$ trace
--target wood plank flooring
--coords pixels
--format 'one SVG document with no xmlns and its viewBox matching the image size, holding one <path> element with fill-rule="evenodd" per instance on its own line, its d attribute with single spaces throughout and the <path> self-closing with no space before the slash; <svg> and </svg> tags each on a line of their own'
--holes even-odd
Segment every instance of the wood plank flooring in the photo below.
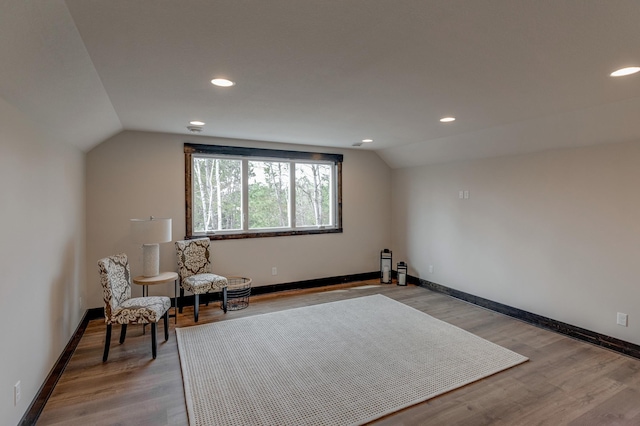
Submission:
<svg viewBox="0 0 640 426">
<path fill-rule="evenodd" d="M 577 426 L 600 425 L 640 425 L 640 361 L 533 326 L 420 287 L 388 285 L 362 289 L 357 287 L 379 283 L 373 280 L 314 289 L 283 292 L 251 297 L 249 308 L 223 314 L 216 303 L 201 307 L 199 324 L 214 322 L 379 293 L 397 300 L 530 358 L 529 362 L 378 420 L 375 425 L 566 425 Z M 114 329 L 108 363 L 101 363 L 105 330 L 104 320 L 91 321 L 72 358 L 39 418 L 37 425 L 188 425 L 174 324 L 172 318 L 169 341 L 164 343 L 162 325 L 158 327 L 158 357 L 152 361 L 149 330 L 142 336 L 142 326 L 129 326 L 125 344 L 118 345 L 119 330 Z M 193 308 L 185 308 L 178 318 L 178 327 L 193 326 Z"/>
</svg>

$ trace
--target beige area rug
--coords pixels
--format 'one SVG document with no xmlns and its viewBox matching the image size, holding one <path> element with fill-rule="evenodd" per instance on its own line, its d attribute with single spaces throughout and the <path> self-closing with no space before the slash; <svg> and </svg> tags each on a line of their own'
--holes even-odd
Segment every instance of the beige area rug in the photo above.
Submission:
<svg viewBox="0 0 640 426">
<path fill-rule="evenodd" d="M 527 358 L 382 295 L 364 297 L 180 329 L 176 330 L 190 425 L 354 425 L 368 422 L 524 362 Z"/>
</svg>

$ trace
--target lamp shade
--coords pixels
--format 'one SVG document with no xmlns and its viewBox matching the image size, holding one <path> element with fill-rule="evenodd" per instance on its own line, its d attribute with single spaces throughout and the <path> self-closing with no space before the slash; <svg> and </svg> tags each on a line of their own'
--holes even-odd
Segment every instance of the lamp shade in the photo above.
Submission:
<svg viewBox="0 0 640 426">
<path fill-rule="evenodd" d="M 156 218 L 152 216 L 148 219 L 131 219 L 131 233 L 134 243 L 141 244 L 152 244 L 169 242 L 172 240 L 171 235 L 172 218 Z"/>
</svg>

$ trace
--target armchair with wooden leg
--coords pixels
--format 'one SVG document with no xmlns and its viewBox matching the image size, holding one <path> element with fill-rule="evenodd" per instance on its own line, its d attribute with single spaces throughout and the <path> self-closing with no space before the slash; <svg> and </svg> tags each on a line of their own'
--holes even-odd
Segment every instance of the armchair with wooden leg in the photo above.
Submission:
<svg viewBox="0 0 640 426">
<path fill-rule="evenodd" d="M 152 357 L 156 359 L 157 349 L 157 324 L 161 317 L 164 321 L 164 333 L 165 341 L 168 341 L 168 311 L 171 305 L 170 297 L 156 296 L 131 298 L 131 278 L 127 255 L 123 253 L 98 260 L 105 307 L 106 337 L 103 358 L 104 363 L 108 358 L 111 336 L 112 324 L 121 324 L 120 344 L 124 343 L 128 324 L 151 324 L 152 350 Z"/>
</svg>

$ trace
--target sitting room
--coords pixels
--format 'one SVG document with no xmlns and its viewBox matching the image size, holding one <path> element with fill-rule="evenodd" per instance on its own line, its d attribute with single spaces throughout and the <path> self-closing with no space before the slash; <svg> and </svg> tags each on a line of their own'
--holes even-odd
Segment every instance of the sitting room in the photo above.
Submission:
<svg viewBox="0 0 640 426">
<path fill-rule="evenodd" d="M 6 273 L 0 289 L 1 332 L 0 425 L 250 425 L 257 424 L 498 425 L 640 425 L 640 270 L 640 191 L 640 48 L 637 35 L 639 2 L 411 1 L 399 0 L 293 1 L 7 0 L 0 5 L 0 116 L 1 269 Z"/>
</svg>

